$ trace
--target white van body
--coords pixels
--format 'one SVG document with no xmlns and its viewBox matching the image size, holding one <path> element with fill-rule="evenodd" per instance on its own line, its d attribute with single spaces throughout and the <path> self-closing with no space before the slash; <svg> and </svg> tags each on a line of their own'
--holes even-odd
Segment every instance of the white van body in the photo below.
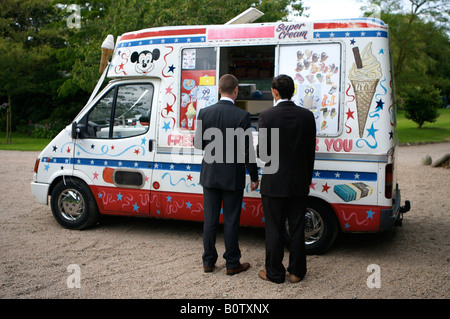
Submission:
<svg viewBox="0 0 450 319">
<path fill-rule="evenodd" d="M 401 223 L 401 214 L 409 210 L 409 202 L 400 208 L 400 192 L 396 183 L 395 157 L 397 140 L 394 84 L 388 26 L 379 20 L 363 18 L 333 21 L 168 27 L 147 29 L 124 34 L 118 37 L 106 76 L 112 80 L 93 97 L 69 126 L 61 132 L 39 155 L 31 188 L 38 202 L 48 205 L 48 195 L 56 219 L 65 227 L 78 229 L 93 226 L 99 214 L 143 216 L 203 221 L 203 196 L 199 178 L 202 152 L 192 146 L 198 110 L 218 102 L 218 79 L 225 73 L 232 73 L 241 81 L 237 104 L 251 113 L 255 127 L 254 139 L 257 144 L 257 116 L 263 110 L 274 106 L 269 86 L 274 76 L 286 73 L 294 79 L 296 90 L 293 100 L 298 106 L 310 109 L 315 115 L 317 127 L 316 159 L 313 181 L 310 187 L 310 202 L 307 214 L 306 241 L 309 252 L 318 253 L 329 249 L 339 229 L 345 232 L 379 232 Z M 259 192 L 250 192 L 250 180 L 247 176 L 240 224 L 264 227 L 264 216 Z"/>
</svg>

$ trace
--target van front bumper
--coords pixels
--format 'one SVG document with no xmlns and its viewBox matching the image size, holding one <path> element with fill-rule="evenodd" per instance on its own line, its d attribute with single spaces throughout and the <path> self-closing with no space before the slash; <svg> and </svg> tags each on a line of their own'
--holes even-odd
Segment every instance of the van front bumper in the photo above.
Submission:
<svg viewBox="0 0 450 319">
<path fill-rule="evenodd" d="M 387 230 L 395 226 L 402 226 L 402 219 L 403 219 L 402 215 L 410 210 L 410 203 L 407 199 L 404 206 L 400 206 L 401 200 L 401 194 L 397 183 L 395 191 L 395 196 L 393 200 L 393 204 L 392 208 L 386 209 L 381 210 L 380 222 L 379 231 Z"/>
<path fill-rule="evenodd" d="M 49 184 L 42 183 L 38 183 L 33 181 L 32 183 L 31 181 L 31 190 L 37 202 L 41 204 L 48 205 L 48 193 L 50 186 Z"/>
</svg>

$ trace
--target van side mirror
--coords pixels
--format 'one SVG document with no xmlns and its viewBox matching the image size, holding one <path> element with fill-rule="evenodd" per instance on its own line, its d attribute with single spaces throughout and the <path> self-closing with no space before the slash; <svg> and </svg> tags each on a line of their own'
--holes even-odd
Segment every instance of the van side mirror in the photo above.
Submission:
<svg viewBox="0 0 450 319">
<path fill-rule="evenodd" d="M 72 139 L 77 139 L 79 130 L 77 126 L 77 122 L 76 121 L 72 122 L 72 124 L 71 135 Z"/>
<path fill-rule="evenodd" d="M 72 121 L 72 130 L 71 135 L 72 139 L 78 139 L 86 137 L 86 125 L 81 123 L 77 123 L 75 120 L 73 123 Z"/>
</svg>

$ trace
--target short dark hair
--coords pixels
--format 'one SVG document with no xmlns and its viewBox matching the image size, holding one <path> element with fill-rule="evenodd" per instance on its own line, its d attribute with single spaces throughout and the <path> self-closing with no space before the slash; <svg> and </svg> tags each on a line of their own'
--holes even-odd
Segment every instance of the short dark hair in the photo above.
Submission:
<svg viewBox="0 0 450 319">
<path fill-rule="evenodd" d="M 282 99 L 291 99 L 294 93 L 295 89 L 294 83 L 293 79 L 289 76 L 283 74 L 274 78 L 271 85 L 271 88 L 276 89 L 279 93 Z"/>
<path fill-rule="evenodd" d="M 229 74 L 224 74 L 219 80 L 219 87 L 222 93 L 228 94 L 232 94 L 235 88 L 238 87 L 239 82 L 237 78 L 233 75 Z"/>
</svg>

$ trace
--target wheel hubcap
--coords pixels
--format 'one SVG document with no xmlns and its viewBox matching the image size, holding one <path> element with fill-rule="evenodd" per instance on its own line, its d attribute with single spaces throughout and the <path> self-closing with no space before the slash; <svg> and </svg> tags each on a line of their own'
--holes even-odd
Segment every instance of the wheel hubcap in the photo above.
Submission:
<svg viewBox="0 0 450 319">
<path fill-rule="evenodd" d="M 323 221 L 319 213 L 313 209 L 309 208 L 308 208 L 306 213 L 305 216 L 305 244 L 312 244 L 316 242 L 320 239 L 323 234 L 324 229 L 323 225 Z"/>
<path fill-rule="evenodd" d="M 61 214 L 61 216 L 70 221 L 74 221 L 81 218 L 84 212 L 85 208 L 85 204 L 82 196 L 77 190 L 73 189 L 68 189 L 60 194 L 58 201 L 59 210 Z"/>
</svg>

